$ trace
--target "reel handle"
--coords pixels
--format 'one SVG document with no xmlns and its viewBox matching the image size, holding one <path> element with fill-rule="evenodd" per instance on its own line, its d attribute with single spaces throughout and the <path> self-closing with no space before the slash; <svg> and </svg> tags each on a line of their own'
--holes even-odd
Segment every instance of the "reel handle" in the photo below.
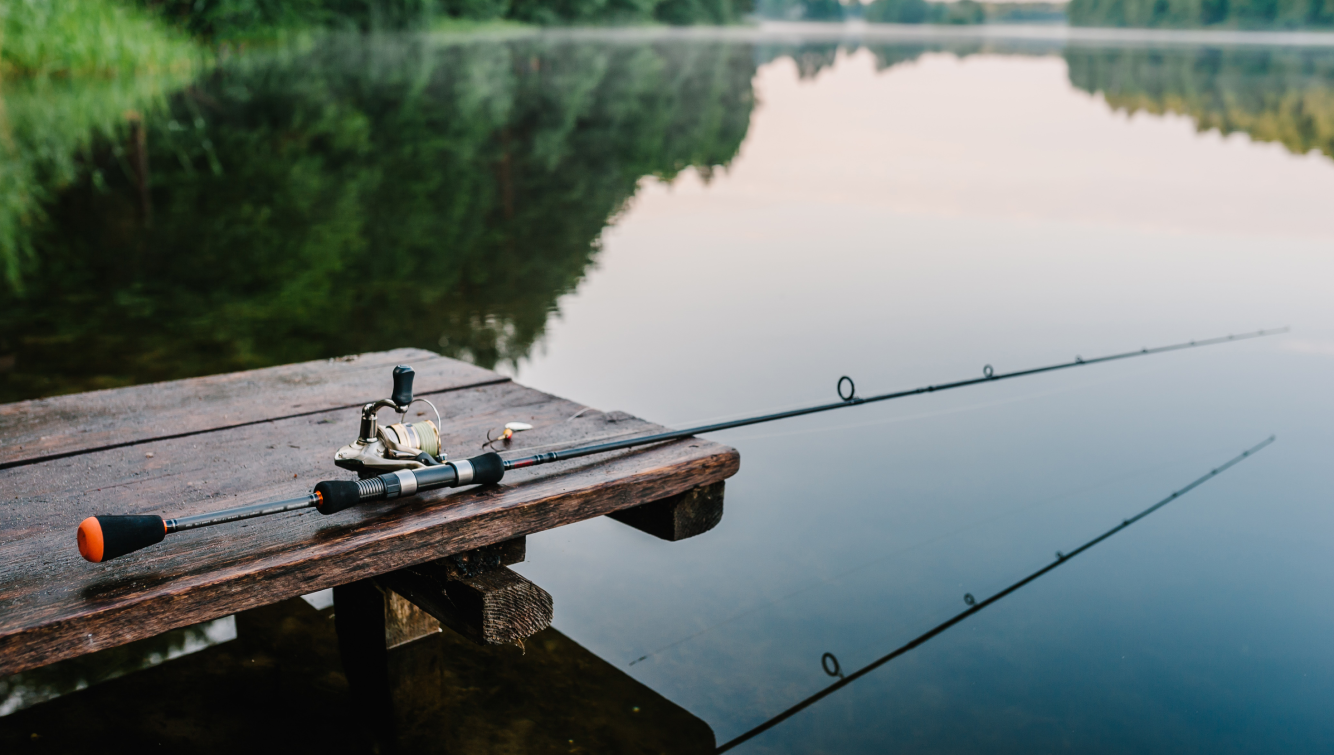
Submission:
<svg viewBox="0 0 1334 755">
<path fill-rule="evenodd" d="M 393 392 L 390 398 L 401 410 L 413 401 L 413 380 L 416 372 L 411 366 L 400 365 L 393 368 Z"/>
</svg>

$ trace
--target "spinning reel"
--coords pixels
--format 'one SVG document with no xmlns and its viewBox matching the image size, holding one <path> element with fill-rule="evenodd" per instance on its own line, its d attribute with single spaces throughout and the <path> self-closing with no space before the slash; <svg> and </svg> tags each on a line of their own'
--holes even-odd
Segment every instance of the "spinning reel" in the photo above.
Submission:
<svg viewBox="0 0 1334 755">
<path fill-rule="evenodd" d="M 442 464 L 448 457 L 441 445 L 439 426 L 441 419 L 438 409 L 428 399 L 413 398 L 412 385 L 415 372 L 410 366 L 399 365 L 393 369 L 393 392 L 391 397 L 366 404 L 363 408 L 358 437 L 354 442 L 339 449 L 334 458 L 336 466 L 356 472 L 362 480 L 388 472 L 403 470 L 415 470 Z M 426 421 L 407 423 L 403 421 L 410 406 L 417 402 L 425 403 L 435 412 L 436 422 Z M 384 408 L 392 408 L 400 413 L 400 422 L 383 427 L 379 427 L 378 412 Z"/>
</svg>

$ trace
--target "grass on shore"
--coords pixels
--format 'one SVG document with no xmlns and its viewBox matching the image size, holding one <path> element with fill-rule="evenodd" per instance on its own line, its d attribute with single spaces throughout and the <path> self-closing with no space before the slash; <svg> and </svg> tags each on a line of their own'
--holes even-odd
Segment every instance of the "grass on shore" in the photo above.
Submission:
<svg viewBox="0 0 1334 755">
<path fill-rule="evenodd" d="M 83 156 L 98 135 L 120 145 L 128 121 L 158 107 L 168 91 L 185 84 L 206 60 L 208 51 L 146 10 L 123 0 L 3 0 L 0 4 L 0 216 L 0 275 L 15 289 L 21 288 L 20 271 L 30 254 L 28 233 L 42 219 L 42 203 L 52 192 L 75 178 Z"/>
<path fill-rule="evenodd" d="M 186 34 L 172 28 L 147 11 L 122 0 L 4 0 L 0 41 L 0 73 L 24 75 L 86 75 L 107 76 L 130 73 L 161 73 L 193 70 L 204 53 Z"/>
</svg>

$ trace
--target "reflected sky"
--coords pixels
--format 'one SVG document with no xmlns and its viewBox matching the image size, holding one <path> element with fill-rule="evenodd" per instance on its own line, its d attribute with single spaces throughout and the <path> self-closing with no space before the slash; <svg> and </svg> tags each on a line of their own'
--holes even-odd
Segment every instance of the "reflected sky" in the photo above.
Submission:
<svg viewBox="0 0 1334 755">
<path fill-rule="evenodd" d="M 642 184 L 630 210 L 605 234 L 597 268 L 561 305 L 542 345 L 516 369 L 519 380 L 607 409 L 618 408 L 673 424 L 833 397 L 836 378 L 852 374 L 863 394 L 976 375 L 986 362 L 1005 370 L 1184 339 L 1290 324 L 1292 335 L 936 395 L 717 435 L 742 450 L 742 472 L 730 483 L 721 527 L 694 541 L 662 543 L 604 520 L 534 536 L 523 572 L 556 594 L 557 627 L 709 722 L 724 742 L 828 684 L 822 653 L 857 669 L 964 608 L 963 594 L 989 595 L 1275 432 L 1272 449 L 1008 599 L 740 748 L 739 752 L 1025 751 L 1320 751 L 1333 745 L 1334 656 L 1325 640 L 1334 624 L 1326 538 L 1333 523 L 1322 462 L 1334 446 L 1325 383 L 1331 364 L 1331 160 L 1234 135 L 1200 134 L 1187 116 L 1120 113 L 1070 83 L 1062 58 L 931 54 L 877 73 L 870 54 L 859 51 L 804 81 L 787 58 L 763 65 L 755 79 L 757 107 L 741 153 L 725 173 Z"/>
</svg>

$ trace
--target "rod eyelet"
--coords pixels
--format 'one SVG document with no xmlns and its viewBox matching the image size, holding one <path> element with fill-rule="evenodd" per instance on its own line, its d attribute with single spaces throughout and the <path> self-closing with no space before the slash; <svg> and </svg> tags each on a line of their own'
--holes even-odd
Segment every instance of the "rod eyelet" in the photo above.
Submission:
<svg viewBox="0 0 1334 755">
<path fill-rule="evenodd" d="M 855 397 L 855 384 L 852 378 L 848 376 L 841 376 L 837 384 L 836 389 L 840 399 L 845 402 L 851 402 Z M 843 386 L 845 380 L 849 387 L 847 395 L 844 395 L 844 391 Z"/>
</svg>

